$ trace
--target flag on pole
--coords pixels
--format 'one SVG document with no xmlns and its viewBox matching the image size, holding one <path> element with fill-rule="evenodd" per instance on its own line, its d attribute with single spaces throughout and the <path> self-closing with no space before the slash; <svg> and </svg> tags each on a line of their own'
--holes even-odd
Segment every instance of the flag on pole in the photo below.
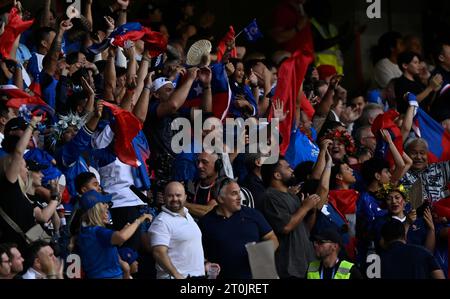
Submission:
<svg viewBox="0 0 450 299">
<path fill-rule="evenodd" d="M 243 32 L 246 39 L 250 42 L 254 42 L 259 39 L 263 37 L 263 36 L 256 22 L 256 19 L 254 19 L 250 24 L 243 29 Z"/>
</svg>

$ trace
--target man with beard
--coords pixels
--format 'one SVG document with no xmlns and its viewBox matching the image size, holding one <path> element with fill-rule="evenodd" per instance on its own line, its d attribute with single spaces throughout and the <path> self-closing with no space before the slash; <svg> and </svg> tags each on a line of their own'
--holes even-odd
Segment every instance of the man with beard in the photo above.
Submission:
<svg viewBox="0 0 450 299">
<path fill-rule="evenodd" d="M 205 270 L 201 231 L 188 211 L 184 206 L 186 201 L 186 194 L 183 185 L 178 182 L 171 182 L 166 186 L 164 194 L 165 204 L 162 208 L 162 212 L 156 217 L 149 229 L 152 249 L 156 264 L 158 279 L 182 279 L 188 277 L 203 277 L 205 274 Z"/>
<path fill-rule="evenodd" d="M 339 260 L 338 255 L 343 241 L 341 235 L 334 229 L 330 228 L 325 230 L 319 234 L 318 234 L 313 237 L 314 243 L 314 249 L 318 260 L 311 262 L 308 268 L 307 279 L 361 279 L 363 278 L 360 272 L 353 263 L 343 260 Z"/>
<path fill-rule="evenodd" d="M 214 193 L 214 187 L 216 184 L 218 178 L 223 167 L 223 163 L 218 153 L 211 153 L 203 152 L 198 155 L 197 162 L 197 168 L 199 180 L 196 184 L 188 184 L 188 192 L 192 194 L 187 204 L 186 202 L 186 207 L 193 216 L 198 218 L 202 217 L 210 211 L 211 211 L 213 207 L 217 205 L 217 197 Z"/>
<path fill-rule="evenodd" d="M 284 157 L 280 157 L 279 161 L 274 164 L 264 164 L 261 171 L 264 184 L 269 187 L 266 191 L 263 200 L 263 211 L 264 215 L 273 229 L 278 238 L 280 245 L 275 257 L 278 274 L 281 278 L 304 278 L 307 271 L 308 264 L 314 260 L 314 252 L 312 244 L 309 239 L 310 230 L 313 226 L 315 221 L 316 208 L 321 198 L 315 194 L 309 196 L 301 201 L 297 196 L 288 192 L 290 186 L 293 186 L 296 182 L 293 171 Z"/>
</svg>

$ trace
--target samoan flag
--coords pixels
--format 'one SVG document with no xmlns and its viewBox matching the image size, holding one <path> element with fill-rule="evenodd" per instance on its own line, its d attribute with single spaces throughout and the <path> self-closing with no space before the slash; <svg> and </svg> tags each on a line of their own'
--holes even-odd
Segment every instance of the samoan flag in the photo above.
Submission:
<svg viewBox="0 0 450 299">
<path fill-rule="evenodd" d="M 210 65 L 212 73 L 211 89 L 212 95 L 212 111 L 215 117 L 223 120 L 227 114 L 230 106 L 231 95 L 231 91 L 229 85 L 228 79 L 225 68 L 225 64 L 220 63 Z M 203 93 L 203 89 L 199 80 L 195 80 L 190 90 L 187 98 L 183 106 L 184 107 L 188 108 L 201 107 L 201 100 Z"/>
<path fill-rule="evenodd" d="M 250 24 L 243 29 L 243 32 L 246 39 L 250 42 L 254 42 L 259 39 L 263 37 L 263 36 L 256 22 L 256 19 L 254 19 Z"/>
<path fill-rule="evenodd" d="M 141 24 L 136 22 L 131 22 L 122 25 L 118 27 L 110 34 L 108 38 L 105 39 L 101 42 L 93 45 L 88 48 L 89 52 L 93 54 L 98 54 L 102 52 L 108 48 L 110 44 L 115 42 L 118 43 L 122 43 L 126 40 L 135 40 L 131 39 L 137 36 L 139 40 L 144 35 L 143 28 Z"/>
<path fill-rule="evenodd" d="M 418 108 L 416 116 L 414 117 L 413 126 L 414 131 L 417 136 L 426 140 L 429 146 L 428 159 L 429 163 L 433 163 L 442 161 L 446 161 L 450 160 L 450 134 L 436 121 L 432 118 L 424 111 L 420 108 Z"/>
<path fill-rule="evenodd" d="M 6 104 L 9 107 L 15 109 L 20 109 L 21 106 L 24 105 L 32 112 L 39 110 L 46 112 L 53 116 L 55 113 L 54 109 L 50 106 L 38 96 L 33 96 L 25 92 L 14 85 L 0 85 L 0 95 L 6 95 L 9 99 Z"/>
</svg>

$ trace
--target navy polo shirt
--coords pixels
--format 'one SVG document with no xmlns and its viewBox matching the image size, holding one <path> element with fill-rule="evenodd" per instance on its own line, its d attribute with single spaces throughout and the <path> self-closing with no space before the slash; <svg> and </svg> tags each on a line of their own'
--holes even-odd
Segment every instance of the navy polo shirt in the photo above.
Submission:
<svg viewBox="0 0 450 299">
<path fill-rule="evenodd" d="M 206 215 L 200 219 L 199 224 L 203 237 L 203 246 L 207 260 L 219 264 L 221 268 L 219 278 L 230 279 L 251 279 L 252 277 L 245 244 L 252 242 L 260 242 L 263 236 L 272 231 L 272 229 L 261 213 L 257 210 L 242 206 L 240 211 L 236 212 L 229 218 L 218 215 L 215 208 Z"/>
</svg>

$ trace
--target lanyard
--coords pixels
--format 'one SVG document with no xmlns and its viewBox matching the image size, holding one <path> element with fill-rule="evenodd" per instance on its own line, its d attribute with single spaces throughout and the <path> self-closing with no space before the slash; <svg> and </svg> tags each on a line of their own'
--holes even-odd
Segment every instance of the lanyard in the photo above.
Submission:
<svg viewBox="0 0 450 299">
<path fill-rule="evenodd" d="M 336 272 L 335 269 L 337 264 L 338 266 L 339 260 L 338 258 L 337 260 L 334 267 L 332 268 L 332 272 L 331 279 L 335 279 L 334 278 Z M 320 279 L 322 280 L 324 279 L 323 274 L 323 267 L 324 269 L 323 265 L 322 265 L 320 273 Z"/>
</svg>

